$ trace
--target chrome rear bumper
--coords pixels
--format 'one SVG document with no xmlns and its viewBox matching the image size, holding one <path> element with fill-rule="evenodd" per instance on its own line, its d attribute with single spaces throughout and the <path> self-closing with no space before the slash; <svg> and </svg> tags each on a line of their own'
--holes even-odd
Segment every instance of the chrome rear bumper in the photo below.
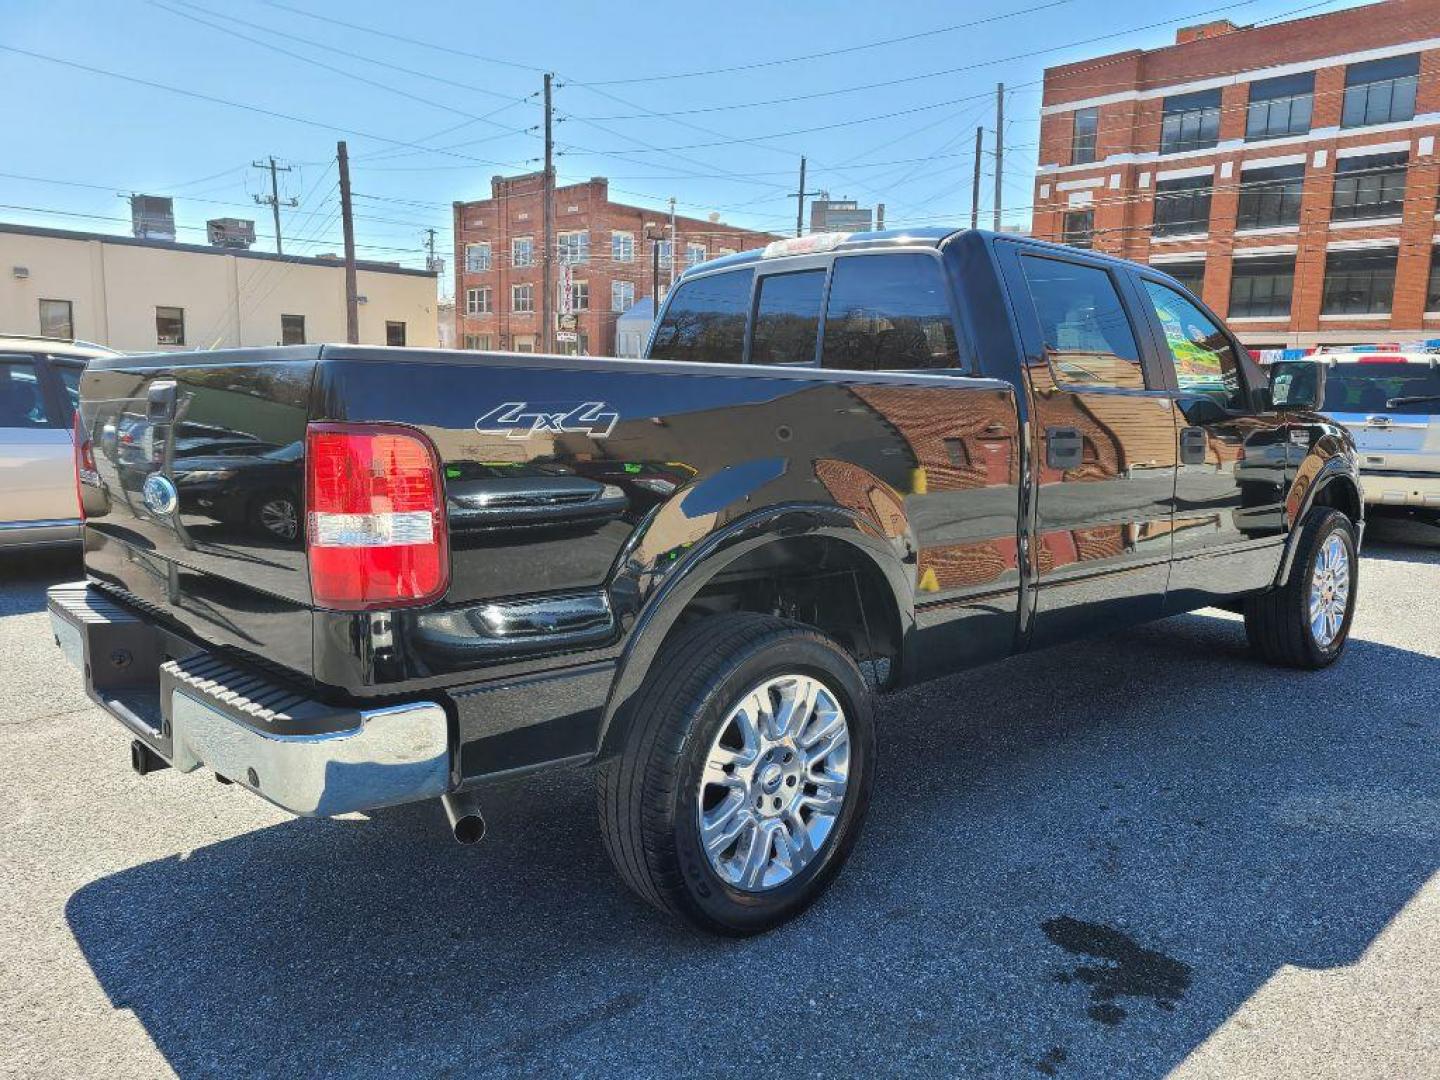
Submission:
<svg viewBox="0 0 1440 1080">
<path fill-rule="evenodd" d="M 442 705 L 426 701 L 366 709 L 327 705 L 210 655 L 154 625 L 145 615 L 84 582 L 50 588 L 47 603 L 57 644 L 84 675 L 88 694 L 153 751 L 182 773 L 205 767 L 299 816 L 326 816 L 442 796 L 451 786 L 450 722 Z"/>
</svg>

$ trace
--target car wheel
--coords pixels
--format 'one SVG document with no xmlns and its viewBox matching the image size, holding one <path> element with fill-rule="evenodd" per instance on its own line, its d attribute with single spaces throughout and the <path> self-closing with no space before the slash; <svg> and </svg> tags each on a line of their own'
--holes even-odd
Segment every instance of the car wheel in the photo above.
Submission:
<svg viewBox="0 0 1440 1080">
<path fill-rule="evenodd" d="M 651 904 L 705 931 L 736 936 L 760 933 L 794 917 L 817 898 L 839 872 L 858 838 L 870 795 L 875 744 L 869 693 L 854 660 L 836 644 L 812 628 L 766 615 L 741 613 L 706 617 L 661 651 L 631 711 L 623 751 L 600 766 L 598 796 L 602 833 L 608 853 L 626 884 Z"/>
<path fill-rule="evenodd" d="M 1350 631 L 1358 588 L 1358 569 L 1353 526 L 1347 517 L 1337 510 L 1322 507 L 1311 511 L 1303 526 L 1289 580 L 1283 587 L 1248 599 L 1245 606 L 1245 626 L 1251 647 L 1270 663 L 1315 670 L 1333 663 L 1342 653 Z"/>
<path fill-rule="evenodd" d="M 288 541 L 295 541 L 299 534 L 299 512 L 295 498 L 287 492 L 271 492 L 253 501 L 251 514 L 253 523 L 265 533 L 277 539 Z"/>
</svg>

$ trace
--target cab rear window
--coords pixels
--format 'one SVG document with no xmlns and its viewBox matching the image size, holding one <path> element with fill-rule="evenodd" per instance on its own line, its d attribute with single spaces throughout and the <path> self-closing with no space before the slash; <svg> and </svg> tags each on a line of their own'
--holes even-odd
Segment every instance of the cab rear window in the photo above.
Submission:
<svg viewBox="0 0 1440 1080">
<path fill-rule="evenodd" d="M 1381 413 L 1415 415 L 1440 415 L 1440 368 L 1424 363 L 1386 363 L 1340 362 L 1328 370 L 1323 411 L 1338 413 Z"/>
</svg>

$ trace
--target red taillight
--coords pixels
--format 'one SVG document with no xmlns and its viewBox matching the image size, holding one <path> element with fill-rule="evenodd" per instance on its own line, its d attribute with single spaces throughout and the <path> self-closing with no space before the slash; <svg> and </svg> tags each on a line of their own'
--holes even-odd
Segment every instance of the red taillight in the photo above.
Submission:
<svg viewBox="0 0 1440 1080">
<path fill-rule="evenodd" d="M 98 483 L 98 478 L 91 440 L 84 437 L 79 409 L 74 414 L 74 425 L 72 434 L 75 470 L 75 479 L 79 519 L 83 522 L 86 518 L 83 490 L 84 483 Z"/>
<path fill-rule="evenodd" d="M 434 600 L 445 592 L 449 576 L 447 529 L 438 457 L 430 441 L 413 429 L 378 425 L 312 424 L 307 429 L 306 521 L 311 585 L 316 606 L 353 610 L 416 605 Z"/>
</svg>

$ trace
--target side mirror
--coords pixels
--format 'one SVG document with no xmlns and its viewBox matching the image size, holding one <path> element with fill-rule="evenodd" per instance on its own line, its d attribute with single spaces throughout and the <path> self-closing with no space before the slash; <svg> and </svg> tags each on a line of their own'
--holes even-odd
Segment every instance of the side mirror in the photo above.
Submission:
<svg viewBox="0 0 1440 1080">
<path fill-rule="evenodd" d="M 1269 391 L 1272 407 L 1279 411 L 1314 411 L 1320 408 L 1324 399 L 1327 366 L 1321 362 L 1301 360 L 1297 361 L 1275 361 L 1269 367 Z"/>
</svg>

